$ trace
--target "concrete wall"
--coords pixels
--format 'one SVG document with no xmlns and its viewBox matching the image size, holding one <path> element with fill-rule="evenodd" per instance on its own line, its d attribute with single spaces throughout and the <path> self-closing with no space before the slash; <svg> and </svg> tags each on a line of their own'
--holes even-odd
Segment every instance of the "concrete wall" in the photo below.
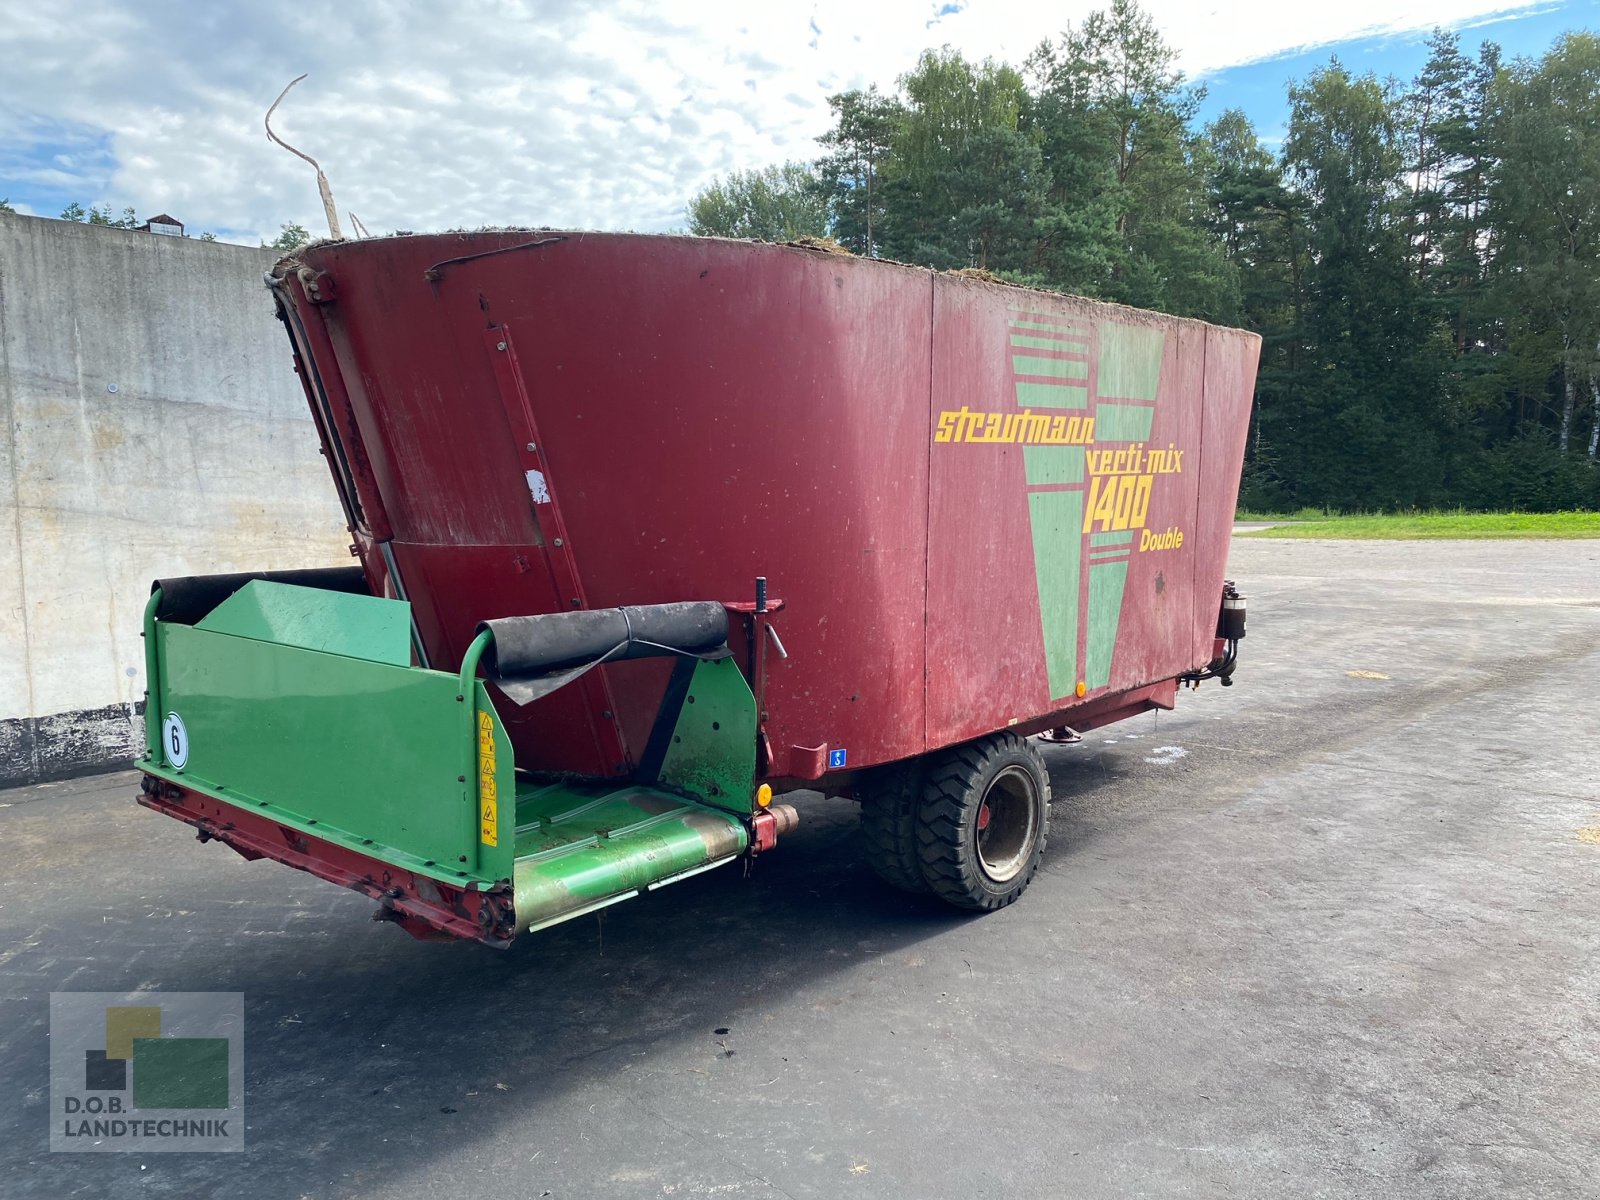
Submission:
<svg viewBox="0 0 1600 1200">
<path fill-rule="evenodd" d="M 140 615 L 155 577 L 239 570 L 350 564 L 344 523 L 263 277 L 273 252 L 0 213 L 0 786 L 124 765 L 141 742 L 144 672 Z"/>
</svg>

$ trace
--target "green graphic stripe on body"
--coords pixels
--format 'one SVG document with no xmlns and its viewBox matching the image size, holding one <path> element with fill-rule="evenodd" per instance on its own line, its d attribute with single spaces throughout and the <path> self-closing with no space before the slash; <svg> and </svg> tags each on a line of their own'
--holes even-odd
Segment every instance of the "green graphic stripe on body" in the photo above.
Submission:
<svg viewBox="0 0 1600 1200">
<path fill-rule="evenodd" d="M 1060 384 L 1017 382 L 1015 386 L 1018 407 L 1026 409 L 1039 408 L 1063 408 L 1084 409 L 1088 408 L 1088 390 L 1086 386 Z"/>
<path fill-rule="evenodd" d="M 1109 684 L 1120 619 L 1128 563 L 1123 560 L 1102 564 L 1090 564 L 1089 575 L 1088 620 L 1087 624 L 1085 680 L 1091 690 Z"/>
<path fill-rule="evenodd" d="M 1030 492 L 1029 497 L 1031 523 L 1048 683 L 1052 700 L 1072 695 L 1077 681 L 1078 608 L 1082 538 L 1083 496 L 1080 491 Z"/>
<path fill-rule="evenodd" d="M 1030 355 L 1014 354 L 1012 360 L 1014 374 L 1018 375 L 1043 376 L 1062 378 L 1087 379 L 1088 365 L 1086 361 Z"/>
<path fill-rule="evenodd" d="M 1095 437 L 1097 442 L 1142 441 L 1149 439 L 1153 418 L 1154 408 L 1150 406 L 1113 404 L 1102 401 L 1097 405 L 1095 415 Z"/>
<path fill-rule="evenodd" d="M 1080 325 L 1072 325 L 1060 323 L 1018 319 L 1013 319 L 1009 326 L 1014 330 L 1024 330 L 1061 336 L 1078 336 L 1087 334 L 1086 328 Z"/>
<path fill-rule="evenodd" d="M 1157 328 L 1106 323 L 1100 330 L 1097 393 L 1102 398 L 1155 401 L 1157 394 L 1166 332 Z"/>
<path fill-rule="evenodd" d="M 1123 546 L 1132 544 L 1134 533 L 1131 531 L 1103 532 L 1091 534 L 1090 545 L 1095 547 Z"/>
<path fill-rule="evenodd" d="M 1041 320 L 1066 325 L 1073 325 L 1082 326 L 1085 321 L 1081 318 L 1066 314 L 1053 310 L 1032 310 L 1020 308 L 1008 310 L 1010 320 Z"/>
<path fill-rule="evenodd" d="M 1088 340 L 1071 340 L 1019 334 L 1014 333 L 1010 338 L 1013 348 L 1022 349 L 1052 350 L 1072 354 L 1086 354 L 1088 349 Z"/>
<path fill-rule="evenodd" d="M 1026 480 L 1029 485 L 1074 484 L 1083 483 L 1085 458 L 1083 447 L 1049 446 L 1024 446 L 1024 457 Z"/>
</svg>

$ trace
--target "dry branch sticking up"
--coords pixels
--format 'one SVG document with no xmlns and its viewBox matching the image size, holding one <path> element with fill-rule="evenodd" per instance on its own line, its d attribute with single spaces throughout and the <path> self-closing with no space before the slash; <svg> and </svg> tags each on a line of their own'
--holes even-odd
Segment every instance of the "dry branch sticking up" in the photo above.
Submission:
<svg viewBox="0 0 1600 1200">
<path fill-rule="evenodd" d="M 304 73 L 289 82 L 268 110 L 264 119 L 267 136 L 272 141 L 313 166 L 316 171 L 318 187 L 329 229 L 329 236 L 337 241 L 343 238 L 329 183 L 325 174 L 315 159 L 292 146 L 275 134 L 270 125 L 271 116 L 291 89 L 308 75 Z"/>
</svg>

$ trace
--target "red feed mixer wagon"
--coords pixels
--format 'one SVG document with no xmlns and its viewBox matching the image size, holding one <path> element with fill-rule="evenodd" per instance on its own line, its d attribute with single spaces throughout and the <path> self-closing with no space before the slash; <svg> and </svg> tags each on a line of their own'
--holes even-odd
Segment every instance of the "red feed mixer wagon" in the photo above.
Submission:
<svg viewBox="0 0 1600 1200">
<path fill-rule="evenodd" d="M 800 818 L 773 795 L 804 788 L 860 799 L 868 860 L 888 882 L 979 911 L 1007 905 L 1029 885 L 1047 838 L 1050 788 L 1034 735 L 1085 729 L 1174 704 L 1179 683 L 1231 676 L 1245 610 L 1224 575 L 1259 346 L 1255 335 L 1193 321 L 809 248 L 666 236 L 489 231 L 319 244 L 279 264 L 269 279 L 351 534 L 357 568 L 157 580 L 145 617 L 149 728 L 141 801 L 254 858 L 268 857 L 364 892 L 413 934 L 470 937 L 492 945 L 772 847 Z"/>
</svg>

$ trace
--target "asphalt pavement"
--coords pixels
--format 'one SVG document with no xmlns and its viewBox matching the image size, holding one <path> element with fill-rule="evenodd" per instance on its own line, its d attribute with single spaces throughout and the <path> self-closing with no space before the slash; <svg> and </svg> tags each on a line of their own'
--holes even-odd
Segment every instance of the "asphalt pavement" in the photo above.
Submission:
<svg viewBox="0 0 1600 1200">
<path fill-rule="evenodd" d="M 1080 746 L 1045 748 L 1055 796 L 1052 838 L 1041 873 L 1019 905 L 975 918 L 887 890 L 860 858 L 852 803 L 801 795 L 802 827 L 744 877 L 730 867 L 495 950 L 423 943 L 369 918 L 366 899 L 270 862 L 250 862 L 135 804 L 133 773 L 0 792 L 0 1081 L 0 1195 L 7 1197 L 735 1197 L 1596 1197 L 1600 1183 L 1600 542 L 1324 542 L 1237 538 L 1231 563 L 1252 614 L 1235 687 L 1181 694 L 1179 709 L 1092 732 Z M 243 991 L 248 1149 L 241 1155 L 53 1154 L 48 1149 L 48 1001 L 51 991 Z"/>
</svg>

